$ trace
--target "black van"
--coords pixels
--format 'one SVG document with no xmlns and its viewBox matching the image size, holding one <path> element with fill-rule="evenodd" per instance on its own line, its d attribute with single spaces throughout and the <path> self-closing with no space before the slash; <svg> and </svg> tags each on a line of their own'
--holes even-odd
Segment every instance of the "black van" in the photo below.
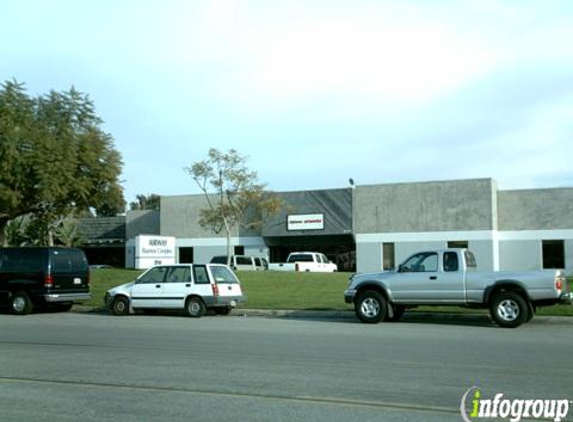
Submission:
<svg viewBox="0 0 573 422">
<path fill-rule="evenodd" d="M 83 251 L 79 249 L 56 247 L 26 247 L 22 248 L 0 248 L 0 304 L 9 305 L 12 313 L 20 315 L 28 314 L 36 307 L 48 305 L 57 310 L 66 311 L 70 310 L 74 301 L 90 299 L 89 272 L 87 260 Z"/>
</svg>

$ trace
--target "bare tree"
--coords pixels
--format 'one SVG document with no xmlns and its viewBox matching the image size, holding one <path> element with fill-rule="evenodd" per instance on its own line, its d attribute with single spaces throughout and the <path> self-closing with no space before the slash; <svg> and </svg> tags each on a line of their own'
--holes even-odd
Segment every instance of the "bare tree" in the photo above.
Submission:
<svg viewBox="0 0 573 422">
<path fill-rule="evenodd" d="M 236 150 L 232 149 L 225 153 L 211 147 L 208 153 L 208 158 L 194 163 L 191 167 L 185 169 L 191 176 L 205 196 L 209 208 L 201 209 L 199 223 L 203 227 L 212 229 L 216 233 L 225 233 L 227 242 L 227 257 L 229 265 L 232 254 L 231 249 L 231 235 L 234 229 L 241 228 L 259 228 L 271 216 L 279 212 L 283 205 L 283 201 L 276 194 L 265 191 L 266 185 L 259 182 L 257 173 L 249 170 L 246 166 L 247 158 L 239 154 Z"/>
</svg>

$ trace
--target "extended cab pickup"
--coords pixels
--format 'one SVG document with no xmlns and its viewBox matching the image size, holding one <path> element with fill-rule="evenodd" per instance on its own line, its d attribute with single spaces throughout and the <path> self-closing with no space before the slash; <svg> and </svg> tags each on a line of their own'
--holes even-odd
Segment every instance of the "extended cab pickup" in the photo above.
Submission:
<svg viewBox="0 0 573 422">
<path fill-rule="evenodd" d="M 551 270 L 528 272 L 477 272 L 474 255 L 468 249 L 445 249 L 443 250 L 420 252 L 409 257 L 394 271 L 375 273 L 355 274 L 350 280 L 344 295 L 346 303 L 353 303 L 357 317 L 364 323 L 376 323 L 381 321 L 398 319 L 406 309 L 422 305 L 450 305 L 489 309 L 492 318 L 499 326 L 511 328 L 516 327 L 533 318 L 536 307 L 571 301 L 573 297 L 569 290 L 564 270 Z"/>
<path fill-rule="evenodd" d="M 316 272 L 335 272 L 338 270 L 337 265 L 331 262 L 324 254 L 313 252 L 293 252 L 288 257 L 286 263 L 273 263 L 269 264 L 269 270 L 282 271 Z"/>
</svg>

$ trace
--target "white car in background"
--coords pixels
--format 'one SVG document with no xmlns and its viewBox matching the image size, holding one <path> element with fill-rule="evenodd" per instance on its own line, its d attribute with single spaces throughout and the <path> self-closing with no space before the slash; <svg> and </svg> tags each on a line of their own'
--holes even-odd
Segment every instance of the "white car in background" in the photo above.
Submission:
<svg viewBox="0 0 573 422">
<path fill-rule="evenodd" d="M 269 264 L 269 270 L 282 271 L 313 272 L 338 272 L 338 267 L 323 254 L 315 252 L 294 252 L 288 255 L 286 263 L 273 263 Z"/>
</svg>

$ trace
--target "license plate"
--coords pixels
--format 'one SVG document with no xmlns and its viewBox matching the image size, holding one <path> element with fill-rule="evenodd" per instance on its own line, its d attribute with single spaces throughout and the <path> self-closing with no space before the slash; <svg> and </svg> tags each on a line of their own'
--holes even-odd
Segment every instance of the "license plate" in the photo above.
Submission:
<svg viewBox="0 0 573 422">
<path fill-rule="evenodd" d="M 80 278 L 74 278 L 74 283 L 75 285 L 79 285 L 83 283 L 82 282 Z"/>
</svg>

